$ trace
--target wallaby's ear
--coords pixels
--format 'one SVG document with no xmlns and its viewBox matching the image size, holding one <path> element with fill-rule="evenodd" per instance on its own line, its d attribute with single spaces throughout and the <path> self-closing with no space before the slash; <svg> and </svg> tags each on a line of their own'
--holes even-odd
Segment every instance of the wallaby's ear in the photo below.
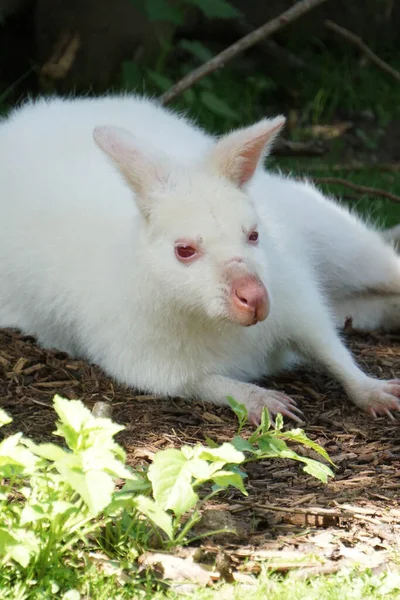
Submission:
<svg viewBox="0 0 400 600">
<path fill-rule="evenodd" d="M 139 149 L 135 138 L 128 130 L 113 126 L 101 126 L 95 128 L 93 132 L 94 139 L 98 146 L 110 157 L 117 168 L 136 193 L 136 203 L 143 214 L 147 217 L 150 213 L 150 208 L 148 194 L 154 186 L 167 178 L 161 166 L 152 161 L 148 156 Z"/>
<path fill-rule="evenodd" d="M 215 145 L 207 159 L 207 163 L 219 174 L 227 178 L 240 187 L 244 185 L 250 180 L 263 157 L 267 154 L 273 142 L 285 123 L 286 119 L 282 115 L 272 119 L 264 119 L 247 128 L 239 129 L 222 137 Z"/>
</svg>

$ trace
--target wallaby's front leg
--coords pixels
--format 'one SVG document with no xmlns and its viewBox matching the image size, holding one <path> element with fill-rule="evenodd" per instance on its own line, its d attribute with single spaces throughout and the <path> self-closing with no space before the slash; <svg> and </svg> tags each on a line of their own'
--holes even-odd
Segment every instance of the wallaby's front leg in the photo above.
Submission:
<svg viewBox="0 0 400 600">
<path fill-rule="evenodd" d="M 301 421 L 298 415 L 303 413 L 296 407 L 295 401 L 281 392 L 272 390 L 268 390 L 252 384 L 240 382 L 224 376 L 212 375 L 202 379 L 199 383 L 190 390 L 190 395 L 220 405 L 228 405 L 227 397 L 231 396 L 237 401 L 245 405 L 248 411 L 249 419 L 253 424 L 258 424 L 264 407 L 268 409 L 272 417 L 278 413 L 289 417 L 299 422 Z"/>
<path fill-rule="evenodd" d="M 308 320 L 302 321 L 306 326 L 307 322 L 309 327 L 303 327 L 301 334 L 296 341 L 296 347 L 303 355 L 324 366 L 330 374 L 342 384 L 351 400 L 358 406 L 375 417 L 379 414 L 385 414 L 393 418 L 390 410 L 400 410 L 400 379 L 386 380 L 379 380 L 365 374 L 356 364 L 351 354 L 342 342 L 323 306 L 317 307 L 313 305 L 313 321 Z"/>
</svg>

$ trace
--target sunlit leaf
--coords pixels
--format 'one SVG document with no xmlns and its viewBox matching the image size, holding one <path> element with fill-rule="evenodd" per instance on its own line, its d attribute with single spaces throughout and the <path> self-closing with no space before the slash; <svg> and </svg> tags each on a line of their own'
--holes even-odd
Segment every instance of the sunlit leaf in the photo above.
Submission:
<svg viewBox="0 0 400 600">
<path fill-rule="evenodd" d="M 302 461 L 306 465 L 302 468 L 306 472 L 319 480 L 324 483 L 327 483 L 329 477 L 334 477 L 332 470 L 326 465 L 317 461 L 303 457 Z"/>
<path fill-rule="evenodd" d="M 283 434 L 284 438 L 301 444 L 312 449 L 317 453 L 324 457 L 328 461 L 333 464 L 328 454 L 325 449 L 316 442 L 308 438 L 304 431 L 301 429 L 293 429 Z"/>
<path fill-rule="evenodd" d="M 232 486 L 240 490 L 244 495 L 248 495 L 248 494 L 244 486 L 243 480 L 241 476 L 237 473 L 229 471 L 219 471 L 213 475 L 212 479 L 214 483 L 223 488 L 230 486 Z"/>
<path fill-rule="evenodd" d="M 181 451 L 173 449 L 169 449 L 164 451 L 158 452 L 155 456 L 152 464 L 149 468 L 148 475 L 153 487 L 153 495 L 156 503 L 165 510 L 171 509 L 178 517 L 197 504 L 198 498 L 192 487 L 192 474 L 190 468 L 188 468 L 188 460 Z"/>
<path fill-rule="evenodd" d="M 228 395 L 227 400 L 230 407 L 233 411 L 238 419 L 240 427 L 240 429 L 242 428 L 244 424 L 248 421 L 248 413 L 247 409 L 245 405 L 238 402 L 232 397 Z"/>
<path fill-rule="evenodd" d="M 225 442 L 220 447 L 216 448 L 209 448 L 203 447 L 202 451 L 199 453 L 199 457 L 205 460 L 222 462 L 227 463 L 241 464 L 245 460 L 244 454 L 236 449 L 231 443 Z"/>
<path fill-rule="evenodd" d="M 172 517 L 167 513 L 153 500 L 144 496 L 139 496 L 135 498 L 135 504 L 138 510 L 149 519 L 157 526 L 165 532 L 171 540 L 173 537 Z"/>
<path fill-rule="evenodd" d="M 8 424 L 12 422 L 12 417 L 9 416 L 4 410 L 0 408 L 0 427 Z"/>
</svg>

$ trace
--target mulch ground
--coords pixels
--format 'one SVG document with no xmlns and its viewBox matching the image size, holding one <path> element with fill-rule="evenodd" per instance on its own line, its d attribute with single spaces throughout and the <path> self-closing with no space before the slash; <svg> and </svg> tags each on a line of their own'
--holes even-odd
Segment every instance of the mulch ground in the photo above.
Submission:
<svg viewBox="0 0 400 600">
<path fill-rule="evenodd" d="M 363 414 L 346 399 L 339 385 L 319 373 L 298 371 L 264 383 L 283 390 L 296 398 L 305 416 L 304 431 L 327 450 L 337 466 L 335 478 L 326 485 L 303 473 L 299 464 L 281 460 L 265 461 L 248 465 L 248 498 L 231 489 L 210 505 L 206 517 L 218 528 L 222 522 L 234 524 L 238 535 L 234 537 L 228 535 L 204 541 L 200 552 L 214 556 L 224 554 L 230 565 L 228 570 L 258 572 L 261 562 L 267 560 L 271 567 L 301 577 L 311 573 L 332 572 L 353 561 L 380 571 L 390 563 L 392 552 L 400 551 L 400 419 L 394 422 L 386 418 L 371 419 Z M 39 349 L 34 340 L 11 331 L 0 331 L 0 404 L 15 420 L 2 432 L 20 431 L 38 441 L 58 441 L 52 434 L 55 420 L 52 399 L 55 393 L 71 399 L 80 398 L 90 409 L 98 401 L 112 401 L 114 420 L 126 427 L 117 440 L 125 447 L 130 465 L 148 464 L 156 451 L 169 447 L 204 442 L 207 436 L 219 443 L 230 440 L 236 433 L 237 421 L 231 410 L 198 402 L 190 403 L 180 400 L 167 400 L 141 395 L 116 384 L 94 365 L 70 359 L 66 354 Z M 400 368 L 400 336 L 372 335 L 350 335 L 347 340 L 359 362 L 366 371 L 381 378 L 398 377 Z"/>
</svg>

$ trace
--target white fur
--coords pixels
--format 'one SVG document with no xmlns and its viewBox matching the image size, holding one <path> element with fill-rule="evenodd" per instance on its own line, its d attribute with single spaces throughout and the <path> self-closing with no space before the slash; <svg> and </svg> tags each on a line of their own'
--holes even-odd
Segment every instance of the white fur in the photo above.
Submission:
<svg viewBox="0 0 400 600">
<path fill-rule="evenodd" d="M 359 295 L 388 294 L 398 300 L 400 293 L 400 259 L 378 233 L 309 185 L 257 169 L 257 157 L 274 137 L 283 120 L 266 121 L 222 139 L 219 144 L 187 120 L 147 100 L 130 96 L 73 100 L 52 99 L 24 105 L 0 125 L 0 325 L 35 335 L 43 346 L 56 347 L 94 362 L 119 381 L 161 395 L 194 396 L 222 404 L 230 394 L 246 404 L 255 419 L 263 406 L 293 416 L 296 409 L 286 396 L 246 383 L 284 367 L 293 352 L 321 364 L 344 385 L 353 400 L 374 414 L 399 407 L 400 386 L 396 382 L 380 382 L 362 374 L 334 330 L 357 305 L 362 322 L 369 309 L 357 304 Z M 271 313 L 266 320 L 250 328 L 238 326 L 227 314 L 228 268 L 256 275 L 264 282 L 271 299 Z M 191 265 L 181 265 L 174 256 L 174 241 L 181 238 L 200 239 L 203 255 Z M 383 300 L 384 310 L 374 310 L 374 325 L 400 324 Z M 260 235 L 259 247 L 249 246 L 244 233 L 257 224 Z"/>
</svg>

